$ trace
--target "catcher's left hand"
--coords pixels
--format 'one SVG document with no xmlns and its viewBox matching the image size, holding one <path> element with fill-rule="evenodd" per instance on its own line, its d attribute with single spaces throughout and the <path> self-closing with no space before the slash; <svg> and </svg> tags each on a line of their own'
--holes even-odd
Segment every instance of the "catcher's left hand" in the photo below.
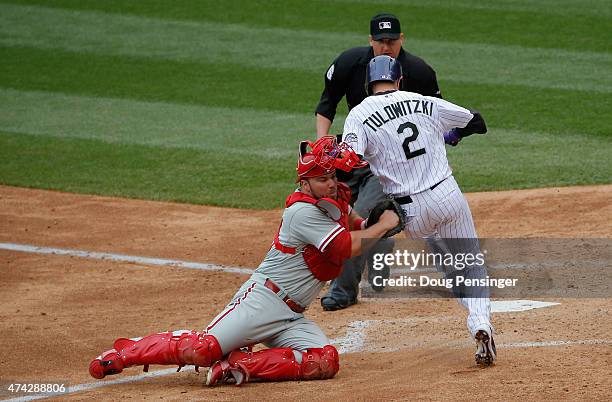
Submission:
<svg viewBox="0 0 612 402">
<path fill-rule="evenodd" d="M 371 226 L 377 223 L 384 211 L 389 210 L 393 211 L 398 216 L 399 220 L 398 224 L 394 227 L 388 230 L 382 237 L 383 238 L 394 236 L 402 231 L 406 224 L 406 217 L 405 212 L 401 206 L 393 198 L 389 198 L 384 200 L 379 203 L 372 209 L 368 218 L 366 222 L 366 228 Z"/>
</svg>

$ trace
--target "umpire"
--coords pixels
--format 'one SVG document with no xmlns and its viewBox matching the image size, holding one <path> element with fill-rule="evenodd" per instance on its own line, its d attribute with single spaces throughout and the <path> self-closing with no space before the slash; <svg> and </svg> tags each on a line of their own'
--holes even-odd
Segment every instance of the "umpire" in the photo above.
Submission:
<svg viewBox="0 0 612 402">
<path fill-rule="evenodd" d="M 375 56 L 386 55 L 393 57 L 401 63 L 403 71 L 403 77 L 400 90 L 419 93 L 423 95 L 441 97 L 435 72 L 424 60 L 405 51 L 402 47 L 404 39 L 398 18 L 391 14 L 377 14 L 370 20 L 369 47 L 358 47 L 347 50 L 338 56 L 325 73 L 325 86 L 316 110 L 316 129 L 318 137 L 329 135 L 329 130 L 335 117 L 337 106 L 345 95 L 349 111 L 367 97 L 366 88 L 366 68 L 370 60 Z M 341 275 L 333 281 L 327 294 L 320 300 L 324 310 L 331 311 L 345 308 L 357 302 L 358 286 L 367 261 L 371 261 L 372 253 L 387 253 L 392 251 L 394 244 L 392 239 L 382 240 L 367 254 L 346 261 Z M 354 210 L 362 216 L 367 216 L 374 205 L 384 198 L 381 185 L 369 167 L 354 170 L 352 177 L 342 178 L 350 187 L 353 195 Z"/>
</svg>

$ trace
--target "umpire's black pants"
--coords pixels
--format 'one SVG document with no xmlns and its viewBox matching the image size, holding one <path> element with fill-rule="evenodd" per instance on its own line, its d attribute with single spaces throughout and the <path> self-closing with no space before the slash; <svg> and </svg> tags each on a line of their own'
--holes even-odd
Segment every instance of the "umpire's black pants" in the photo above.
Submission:
<svg viewBox="0 0 612 402">
<path fill-rule="evenodd" d="M 391 239 L 383 239 L 364 254 L 360 256 L 352 258 L 346 261 L 341 275 L 332 282 L 328 292 L 321 300 L 331 297 L 338 305 L 347 306 L 356 302 L 363 271 L 367 262 L 370 268 L 372 267 L 372 255 L 375 253 L 388 253 L 392 252 L 395 242 Z M 370 211 L 374 206 L 385 198 L 382 188 L 377 177 L 373 175 L 369 167 L 359 169 L 355 170 L 351 178 L 345 182 L 350 187 L 352 194 L 353 207 L 358 214 L 364 218 L 368 216 Z"/>
</svg>

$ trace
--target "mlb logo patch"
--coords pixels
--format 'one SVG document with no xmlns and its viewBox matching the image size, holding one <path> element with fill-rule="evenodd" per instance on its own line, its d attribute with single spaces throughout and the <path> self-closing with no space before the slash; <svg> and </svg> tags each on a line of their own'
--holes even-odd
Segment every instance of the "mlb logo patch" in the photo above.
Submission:
<svg viewBox="0 0 612 402">
<path fill-rule="evenodd" d="M 326 74 L 327 79 L 331 81 L 332 79 L 335 67 L 333 63 L 329 68 Z"/>
<path fill-rule="evenodd" d="M 389 21 L 381 21 L 383 22 L 379 22 L 379 29 L 391 29 L 391 22 Z"/>
</svg>

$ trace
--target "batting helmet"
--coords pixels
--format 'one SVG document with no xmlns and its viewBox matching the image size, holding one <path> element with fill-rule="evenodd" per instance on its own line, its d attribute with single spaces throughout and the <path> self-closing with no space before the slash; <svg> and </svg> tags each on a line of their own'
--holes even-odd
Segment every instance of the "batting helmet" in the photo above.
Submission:
<svg viewBox="0 0 612 402">
<path fill-rule="evenodd" d="M 383 81 L 390 82 L 394 82 L 398 80 L 402 77 L 402 68 L 400 62 L 389 56 L 385 55 L 381 55 L 373 58 L 369 63 L 367 67 L 366 78 L 366 87 L 368 95 L 372 95 L 372 83 Z"/>
<path fill-rule="evenodd" d="M 303 141 L 300 143 L 297 167 L 297 177 L 296 182 L 302 179 L 321 176 L 335 172 L 335 169 L 340 169 L 345 171 L 349 171 L 354 168 L 366 166 L 367 162 L 361 161 L 348 144 L 344 143 L 338 144 L 335 136 L 324 136 L 314 142 L 308 141 Z M 312 151 L 307 151 L 309 146 Z"/>
</svg>

